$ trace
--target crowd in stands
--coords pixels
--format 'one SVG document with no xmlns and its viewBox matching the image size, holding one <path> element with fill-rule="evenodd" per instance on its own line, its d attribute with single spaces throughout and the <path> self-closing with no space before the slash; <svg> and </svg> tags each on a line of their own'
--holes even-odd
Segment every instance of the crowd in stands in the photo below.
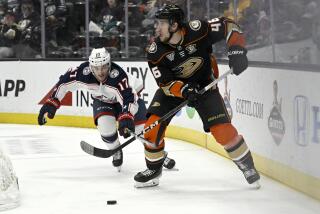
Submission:
<svg viewBox="0 0 320 214">
<path fill-rule="evenodd" d="M 86 51 L 85 0 L 44 0 L 45 31 L 41 31 L 41 0 L 0 0 L 0 58 L 42 58 L 41 36 L 45 33 L 45 57 L 50 58 L 77 58 L 86 57 Z M 90 47 L 104 46 L 110 51 L 113 57 L 120 57 L 127 56 L 124 52 L 126 38 L 125 30 L 128 26 L 129 57 L 145 57 L 145 48 L 154 38 L 154 16 L 159 7 L 168 2 L 177 4 L 187 11 L 187 5 L 185 0 L 128 0 L 128 24 L 126 24 L 124 4 L 125 0 L 89 0 L 89 41 Z M 285 43 L 310 38 L 320 48 L 320 0 L 273 0 L 274 42 L 279 43 Z M 270 0 L 238 0 L 238 14 L 237 19 L 246 34 L 247 42 L 249 48 L 263 47 L 271 44 L 271 21 Z M 230 10 L 230 5 L 235 1 L 225 0 L 196 0 L 190 1 L 189 14 L 190 19 L 207 19 L 227 14 L 226 10 Z"/>
<path fill-rule="evenodd" d="M 311 40 L 313 45 L 317 47 L 318 53 L 320 50 L 320 0 L 281 0 L 273 1 L 273 6 L 272 10 L 273 18 L 273 29 L 271 29 L 272 25 L 270 4 L 270 0 L 251 0 L 250 6 L 242 10 L 238 21 L 244 30 L 246 37 L 248 47 L 252 49 L 271 45 L 272 39 L 275 44 L 281 44 L 288 43 L 292 46 L 296 45 L 297 47 L 293 54 L 291 62 L 308 64 L 310 61 L 310 54 L 311 46 L 298 45 L 300 41 L 307 40 Z"/>
<path fill-rule="evenodd" d="M 39 0 L 0 0 L 0 58 L 37 58 L 42 56 L 41 47 L 41 4 Z M 85 57 L 86 53 L 85 0 L 44 0 L 45 26 L 45 43 L 46 57 L 61 58 Z M 90 47 L 101 46 L 107 47 L 112 54 L 117 57 L 121 57 L 123 53 L 125 38 L 125 19 L 124 0 L 89 0 L 89 15 Z M 155 0 L 151 1 L 143 0 L 129 0 L 128 14 L 129 16 L 129 47 L 134 56 L 144 55 L 144 48 L 153 36 L 153 27 L 155 11 L 167 1 Z"/>
</svg>

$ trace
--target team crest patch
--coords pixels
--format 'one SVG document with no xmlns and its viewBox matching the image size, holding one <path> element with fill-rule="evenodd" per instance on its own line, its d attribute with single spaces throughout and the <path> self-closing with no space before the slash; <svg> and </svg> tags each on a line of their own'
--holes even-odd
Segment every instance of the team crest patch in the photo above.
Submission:
<svg viewBox="0 0 320 214">
<path fill-rule="evenodd" d="M 115 69 L 111 70 L 111 71 L 109 75 L 111 78 L 117 78 L 115 77 L 119 76 L 119 71 Z"/>
<path fill-rule="evenodd" d="M 157 46 L 155 42 L 153 42 L 150 46 L 148 50 L 149 53 L 155 53 L 157 50 Z"/>
<path fill-rule="evenodd" d="M 201 25 L 201 22 L 199 20 L 196 20 L 189 22 L 189 26 L 192 27 L 190 28 L 196 31 L 200 29 Z"/>
<path fill-rule="evenodd" d="M 196 44 L 190 44 L 192 45 L 188 45 L 186 48 L 186 49 L 188 52 L 188 54 L 191 54 L 197 51 L 196 46 Z"/>
<path fill-rule="evenodd" d="M 91 72 L 89 67 L 85 67 L 83 70 L 83 75 L 89 75 L 90 73 Z"/>
<path fill-rule="evenodd" d="M 173 52 L 171 53 L 166 56 L 168 60 L 169 59 L 171 61 L 175 60 L 174 59 L 175 53 Z"/>
</svg>

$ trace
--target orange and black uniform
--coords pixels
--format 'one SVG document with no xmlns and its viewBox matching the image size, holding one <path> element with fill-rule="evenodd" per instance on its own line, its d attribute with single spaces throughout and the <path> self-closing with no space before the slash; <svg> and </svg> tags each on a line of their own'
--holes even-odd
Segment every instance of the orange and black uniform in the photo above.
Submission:
<svg viewBox="0 0 320 214">
<path fill-rule="evenodd" d="M 244 47 L 245 41 L 239 26 L 229 19 L 222 17 L 207 21 L 193 20 L 183 25 L 180 31 L 182 34 L 182 39 L 179 44 L 174 45 L 163 43 L 158 39 L 149 46 L 148 53 L 148 63 L 154 77 L 159 87 L 148 109 L 148 119 L 146 127 L 167 113 L 172 109 L 184 101 L 181 90 L 184 85 L 191 82 L 199 85 L 201 89 L 217 78 L 219 74 L 216 62 L 212 52 L 212 45 L 222 40 L 226 40 L 227 46 L 239 46 Z M 199 102 L 194 106 L 199 114 L 203 123 L 205 132 L 211 132 L 219 144 L 225 145 L 232 144 L 236 145 L 245 143 L 242 138 L 233 143 L 238 135 L 237 131 L 232 125 L 222 98 L 216 86 L 202 95 L 198 97 Z M 162 166 L 164 151 L 164 141 L 163 139 L 165 130 L 170 121 L 170 119 L 145 134 L 146 139 L 156 144 L 157 148 L 145 146 L 145 151 L 147 166 L 150 169 L 156 169 Z"/>
</svg>

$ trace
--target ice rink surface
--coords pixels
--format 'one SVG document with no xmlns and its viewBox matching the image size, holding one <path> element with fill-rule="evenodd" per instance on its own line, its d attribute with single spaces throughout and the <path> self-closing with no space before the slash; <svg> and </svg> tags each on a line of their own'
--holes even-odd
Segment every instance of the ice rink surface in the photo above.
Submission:
<svg viewBox="0 0 320 214">
<path fill-rule="evenodd" d="M 134 188 L 133 176 L 139 171 L 146 169 L 142 144 L 136 141 L 124 148 L 124 163 L 120 174 L 111 164 L 111 158 L 103 159 L 91 156 L 82 151 L 79 144 L 82 139 L 99 147 L 106 148 L 96 129 L 89 129 L 45 126 L 18 125 L 0 124 L 0 145 L 10 156 L 19 179 L 21 194 L 21 206 L 4 213 L 21 214 L 106 214 L 110 213 L 119 214 L 143 213 L 154 214 L 174 213 L 223 214 L 229 213 L 258 214 L 320 214 L 320 202 L 315 200 L 262 175 L 261 181 L 262 189 L 256 190 L 247 184 L 242 174 L 231 161 L 200 147 L 181 141 L 166 139 L 166 148 L 170 157 L 176 159 L 178 171 L 163 171 L 159 187 L 140 189 Z M 107 205 L 107 200 L 117 200 L 117 205 Z"/>
</svg>

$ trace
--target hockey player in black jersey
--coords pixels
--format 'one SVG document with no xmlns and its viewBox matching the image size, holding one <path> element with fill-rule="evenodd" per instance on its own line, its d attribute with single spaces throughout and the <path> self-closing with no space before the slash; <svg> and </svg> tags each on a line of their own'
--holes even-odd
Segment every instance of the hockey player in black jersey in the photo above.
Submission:
<svg viewBox="0 0 320 214">
<path fill-rule="evenodd" d="M 188 100 L 188 105 L 194 107 L 200 116 L 203 123 L 203 127 L 206 132 L 211 132 L 217 142 L 223 146 L 230 157 L 243 173 L 248 183 L 258 183 L 260 176 L 254 166 L 254 162 L 249 149 L 243 137 L 237 133 L 237 129 L 232 125 L 217 85 L 200 96 L 199 91 L 211 82 L 218 77 L 218 68 L 215 59 L 212 54 L 212 44 L 225 39 L 228 50 L 229 65 L 235 75 L 242 73 L 248 66 L 248 61 L 246 55 L 245 41 L 242 33 L 238 25 L 231 20 L 225 17 L 215 18 L 209 21 L 194 20 L 184 24 L 184 13 L 178 6 L 169 4 L 159 9 L 156 13 L 156 33 L 158 37 L 150 46 L 148 50 L 148 63 L 154 77 L 159 87 L 155 94 L 149 107 L 147 115 L 148 119 L 145 126 L 149 126 L 185 100 Z M 158 125 L 150 131 L 145 133 L 144 137 L 155 144 L 156 148 L 145 145 L 145 153 L 147 169 L 139 173 L 134 177 L 137 187 L 153 186 L 159 184 L 159 178 L 162 173 L 162 164 L 164 161 L 164 151 L 165 143 L 163 138 L 167 126 L 171 119 Z"/>
<path fill-rule="evenodd" d="M 143 81 L 128 74 L 119 66 L 115 63 L 111 62 L 110 55 L 105 48 L 98 48 L 92 50 L 88 61 L 81 64 L 76 69 L 71 69 L 61 76 L 50 97 L 41 108 L 38 117 L 38 124 L 43 126 L 46 122 L 45 116 L 51 119 L 53 119 L 57 110 L 60 106 L 60 101 L 63 99 L 67 92 L 79 89 L 85 89 L 91 92 L 93 99 L 93 111 L 94 121 L 100 133 L 102 139 L 110 149 L 114 149 L 120 145 L 117 132 L 126 139 L 130 135 L 127 129 L 138 133 L 143 130 L 143 127 L 146 120 L 146 108 L 143 100 L 137 96 L 143 89 Z M 117 167 L 119 172 L 123 161 L 123 154 L 121 149 L 114 154 L 112 163 L 114 167 Z M 168 164 L 164 166 L 171 169 L 175 163 L 173 159 L 167 158 Z M 117 121 L 118 123 L 118 132 L 117 131 Z"/>
</svg>

